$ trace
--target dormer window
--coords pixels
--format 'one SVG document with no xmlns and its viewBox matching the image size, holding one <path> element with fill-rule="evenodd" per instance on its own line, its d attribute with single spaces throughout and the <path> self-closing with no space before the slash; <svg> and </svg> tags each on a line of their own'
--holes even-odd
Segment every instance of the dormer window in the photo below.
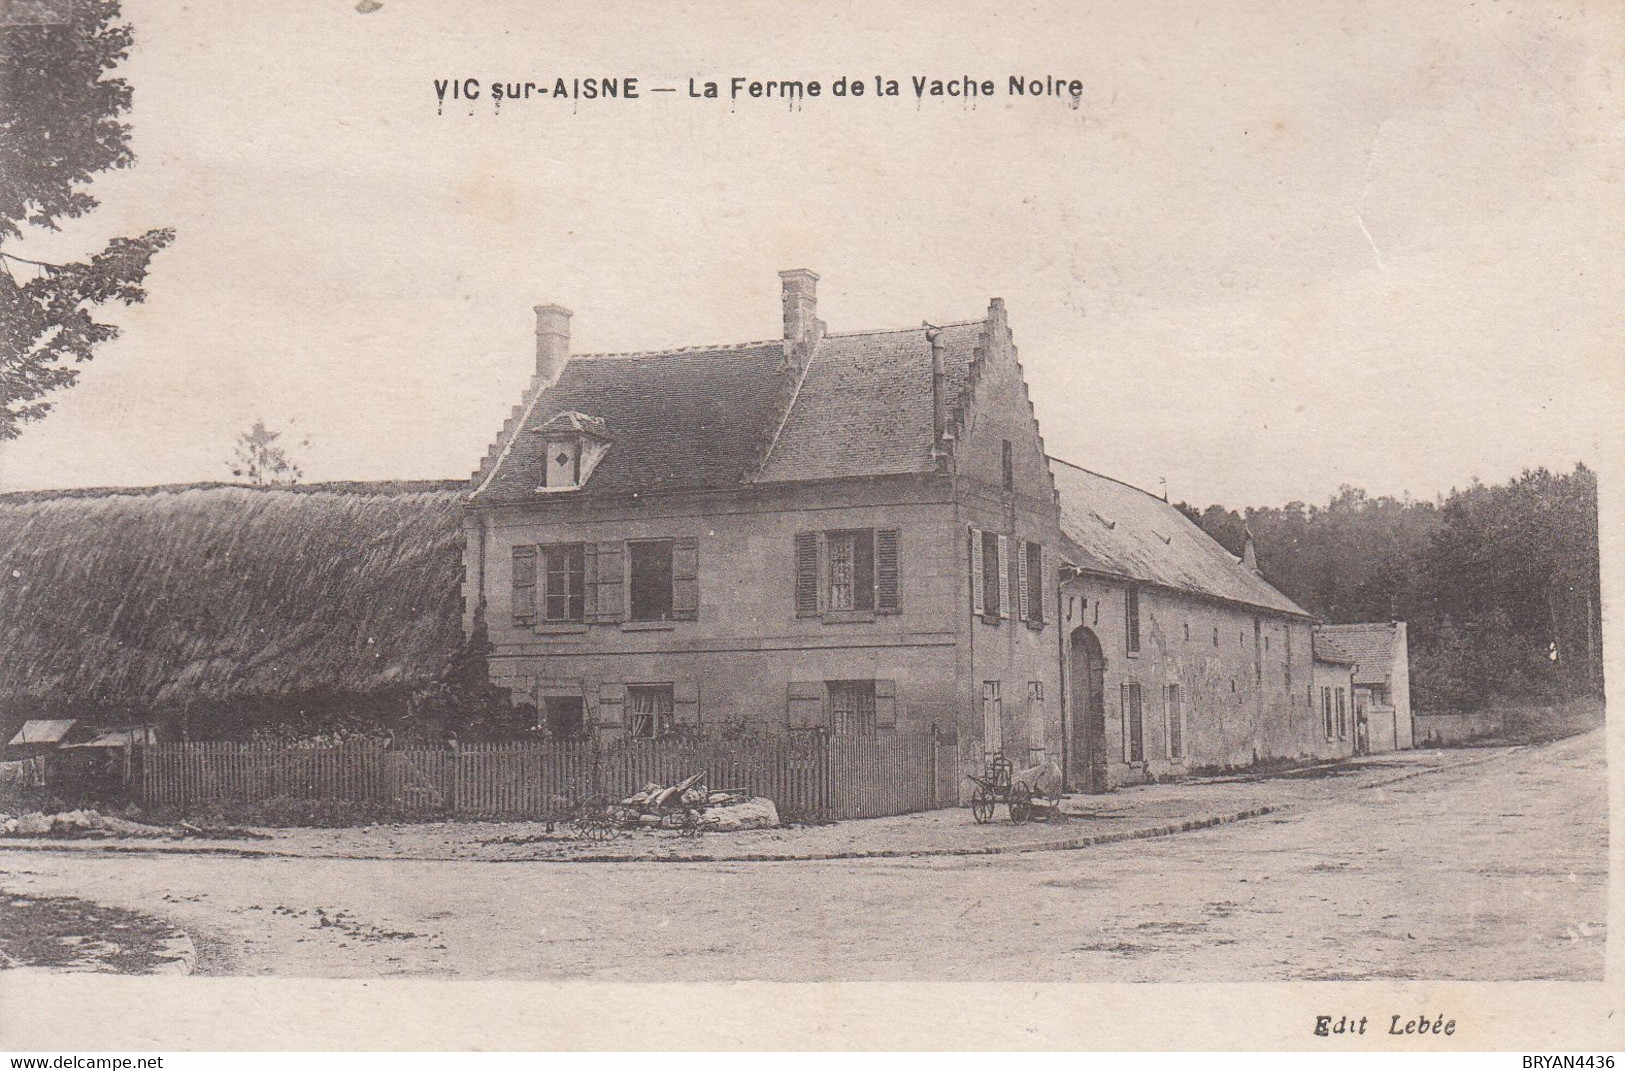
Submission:
<svg viewBox="0 0 1625 1071">
<path fill-rule="evenodd" d="M 577 439 L 550 440 L 548 445 L 546 470 L 544 486 L 551 488 L 577 487 L 581 483 L 581 442 Z"/>
<path fill-rule="evenodd" d="M 537 433 L 546 437 L 541 480 L 538 491 L 568 491 L 584 486 L 598 462 L 609 448 L 610 442 L 603 420 L 570 410 L 556 415 L 537 429 Z"/>
</svg>

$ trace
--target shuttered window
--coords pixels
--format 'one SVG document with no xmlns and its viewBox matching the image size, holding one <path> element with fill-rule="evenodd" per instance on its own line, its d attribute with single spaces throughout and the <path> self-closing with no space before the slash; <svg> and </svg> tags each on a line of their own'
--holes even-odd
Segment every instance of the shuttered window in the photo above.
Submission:
<svg viewBox="0 0 1625 1071">
<path fill-rule="evenodd" d="M 1002 753 L 1003 733 L 1001 682 L 996 680 L 983 681 L 982 692 L 982 711 L 984 735 L 984 750 L 987 757 L 991 758 Z"/>
<path fill-rule="evenodd" d="M 1168 684 L 1166 688 L 1166 736 L 1168 743 L 1168 758 L 1176 760 L 1182 759 L 1184 754 L 1183 741 L 1184 732 L 1181 690 L 1179 684 Z"/>
<path fill-rule="evenodd" d="M 797 616 L 814 616 L 826 612 L 899 612 L 901 597 L 899 546 L 901 537 L 897 530 L 856 529 L 798 534 L 795 547 L 795 595 Z"/>
<path fill-rule="evenodd" d="M 1019 566 L 1020 615 L 1023 620 L 1032 623 L 1041 624 L 1045 621 L 1044 612 L 1046 590 L 1045 573 L 1045 549 L 1041 543 L 1023 541 L 1018 552 Z"/>
<path fill-rule="evenodd" d="M 536 548 L 532 546 L 515 546 L 512 551 L 512 617 L 514 625 L 527 625 L 534 623 L 536 606 Z"/>
<path fill-rule="evenodd" d="M 997 536 L 998 572 L 998 614 L 1007 618 L 1015 616 L 1011 598 L 1019 585 L 1015 582 L 1011 572 L 1013 562 L 1009 550 L 1009 539 L 1001 533 Z"/>
<path fill-rule="evenodd" d="M 1122 685 L 1122 695 L 1125 761 L 1132 762 L 1143 762 L 1144 758 L 1143 696 L 1141 685 L 1137 682 L 1128 682 Z"/>
<path fill-rule="evenodd" d="M 973 573 L 981 594 L 980 605 L 975 612 L 988 617 L 1002 617 L 1009 598 L 1009 582 L 1006 562 L 1007 552 L 1007 542 L 1005 536 L 989 531 L 978 531 L 976 548 L 973 552 Z"/>
<path fill-rule="evenodd" d="M 1129 653 L 1138 653 L 1141 649 L 1141 629 L 1139 589 L 1131 585 L 1125 591 L 1125 618 L 1126 648 Z"/>
<path fill-rule="evenodd" d="M 1322 687 L 1322 708 L 1325 736 L 1328 741 L 1335 739 L 1335 730 L 1332 700 L 1332 689 L 1328 687 Z"/>
</svg>

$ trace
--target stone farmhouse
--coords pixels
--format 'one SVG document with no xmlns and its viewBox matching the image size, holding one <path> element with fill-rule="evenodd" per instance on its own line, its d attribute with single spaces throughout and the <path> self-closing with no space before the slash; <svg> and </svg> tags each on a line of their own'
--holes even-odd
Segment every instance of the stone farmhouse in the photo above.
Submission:
<svg viewBox="0 0 1625 1071">
<path fill-rule="evenodd" d="M 465 520 L 464 629 L 485 628 L 491 675 L 555 737 L 655 736 L 678 728 L 853 735 L 938 731 L 955 739 L 962 768 L 976 772 L 995 751 L 1019 765 L 1052 758 L 1074 786 L 1093 790 L 1200 769 L 1347 753 L 1345 741 L 1326 738 L 1317 707 L 1310 616 L 1262 579 L 1250 548 L 1238 561 L 1164 500 L 1047 456 L 1001 299 L 977 319 L 898 330 L 830 333 L 818 316 L 815 273 L 782 271 L 783 337 L 758 342 L 628 354 L 570 355 L 570 311 L 551 305 L 536 308 L 537 368 L 531 383 L 475 474 Z"/>
</svg>

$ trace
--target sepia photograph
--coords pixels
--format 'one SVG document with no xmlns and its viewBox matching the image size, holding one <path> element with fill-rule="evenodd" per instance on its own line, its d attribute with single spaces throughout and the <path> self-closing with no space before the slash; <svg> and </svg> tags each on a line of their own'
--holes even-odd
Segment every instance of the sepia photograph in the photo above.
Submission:
<svg viewBox="0 0 1625 1071">
<path fill-rule="evenodd" d="M 1610 849 L 1622 753 L 1604 712 L 1618 652 L 1622 231 L 1621 7 L 1529 0 L 896 5 L 300 1 L 254 8 L 146 0 L 0 0 L 0 1046 L 9 1050 L 1076 1049 L 1597 1052 L 1625 1047 Z"/>
</svg>

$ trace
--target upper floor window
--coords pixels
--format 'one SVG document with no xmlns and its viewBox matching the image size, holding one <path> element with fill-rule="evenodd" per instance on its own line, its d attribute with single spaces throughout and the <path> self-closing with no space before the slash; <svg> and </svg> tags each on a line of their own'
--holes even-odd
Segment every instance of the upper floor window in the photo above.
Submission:
<svg viewBox="0 0 1625 1071">
<path fill-rule="evenodd" d="M 981 588 L 983 613 L 993 617 L 1002 616 L 1008 600 L 1007 542 L 1005 537 L 993 532 L 983 531 L 980 535 L 980 550 L 983 563 Z"/>
<path fill-rule="evenodd" d="M 807 616 L 830 612 L 866 612 L 891 613 L 900 611 L 899 531 L 884 529 L 852 529 L 798 534 L 795 545 L 795 599 L 797 615 Z"/>
<path fill-rule="evenodd" d="M 990 621 L 1002 618 L 1018 618 L 1036 625 L 1044 622 L 1046 583 L 1046 553 L 1041 543 L 1017 540 L 1013 548 L 1010 538 L 1000 533 L 970 528 L 970 542 L 972 613 Z"/>
<path fill-rule="evenodd" d="M 512 612 L 514 624 L 553 623 L 607 623 L 633 621 L 697 620 L 698 613 L 698 539 L 692 536 L 671 539 L 515 546 L 512 552 Z"/>
<path fill-rule="evenodd" d="M 1005 491 L 1013 491 L 1015 482 L 1014 475 L 1013 445 L 1010 440 L 1002 440 L 1001 461 L 1002 486 Z"/>
<path fill-rule="evenodd" d="M 536 546 L 515 546 L 512 552 L 512 615 L 515 624 L 531 624 L 539 618 L 547 622 L 582 622 L 585 618 L 585 557 L 583 543 Z"/>
<path fill-rule="evenodd" d="M 1139 591 L 1137 587 L 1131 586 L 1125 589 L 1125 625 L 1127 652 L 1136 653 L 1141 650 L 1141 631 Z"/>
<path fill-rule="evenodd" d="M 540 547 L 542 588 L 541 593 L 542 617 L 545 622 L 584 622 L 584 562 L 583 543 L 550 545 Z"/>
<path fill-rule="evenodd" d="M 651 540 L 628 543 L 630 586 L 630 618 L 634 621 L 663 621 L 672 619 L 674 610 L 673 589 L 673 540 Z"/>
<path fill-rule="evenodd" d="M 1025 622 L 1041 623 L 1044 619 L 1045 588 L 1044 549 L 1042 543 L 1022 541 L 1020 558 L 1020 615 Z"/>
</svg>

